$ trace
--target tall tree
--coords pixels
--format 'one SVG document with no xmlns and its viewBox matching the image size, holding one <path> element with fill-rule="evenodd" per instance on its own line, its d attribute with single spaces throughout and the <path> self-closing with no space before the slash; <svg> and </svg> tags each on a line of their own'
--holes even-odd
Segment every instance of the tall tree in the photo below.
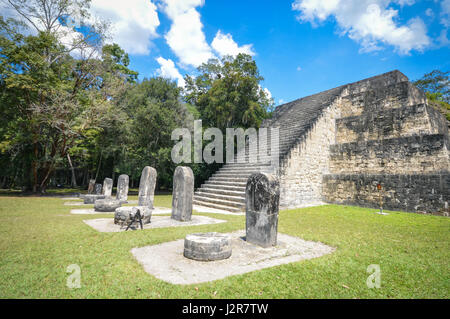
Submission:
<svg viewBox="0 0 450 319">
<path fill-rule="evenodd" d="M 5 125 L 0 132 L 2 156 L 8 156 L 17 164 L 22 167 L 23 183 L 30 185 L 33 191 L 44 191 L 56 167 L 66 160 L 68 152 L 86 132 L 93 130 L 102 130 L 100 125 L 109 114 L 112 107 L 111 100 L 118 96 L 127 83 L 135 80 L 136 73 L 127 69 L 129 59 L 118 46 L 105 46 L 103 54 L 101 48 L 105 33 L 105 23 L 89 24 L 85 31 L 79 33 L 76 27 L 68 24 L 69 19 L 81 21 L 90 19 L 88 13 L 89 1 L 45 0 L 8 0 L 3 2 L 15 13 L 14 18 L 0 17 L 0 66 L 2 75 L 0 79 L 0 100 Z"/>
<path fill-rule="evenodd" d="M 257 66 L 255 62 L 250 55 L 244 54 L 239 54 L 235 57 L 229 56 L 224 57 L 221 61 L 213 59 L 200 66 L 198 70 L 200 74 L 196 77 L 186 76 L 186 92 L 185 99 L 191 104 L 196 105 L 202 119 L 206 126 L 217 127 L 221 129 L 229 127 L 259 127 L 262 121 L 267 115 L 268 109 L 273 105 L 273 101 L 269 98 L 259 84 L 264 79 L 259 73 Z"/>
<path fill-rule="evenodd" d="M 145 79 L 127 92 L 123 101 L 124 108 L 129 118 L 124 145 L 126 149 L 121 158 L 121 171 L 126 171 L 137 181 L 144 166 L 150 165 L 156 168 L 158 172 L 158 186 L 168 188 L 172 187 L 172 177 L 175 166 L 171 159 L 171 151 L 173 144 L 171 133 L 175 128 L 184 127 L 192 128 L 193 122 L 193 117 L 185 104 L 181 102 L 181 90 L 172 80 L 157 78 Z"/>
</svg>

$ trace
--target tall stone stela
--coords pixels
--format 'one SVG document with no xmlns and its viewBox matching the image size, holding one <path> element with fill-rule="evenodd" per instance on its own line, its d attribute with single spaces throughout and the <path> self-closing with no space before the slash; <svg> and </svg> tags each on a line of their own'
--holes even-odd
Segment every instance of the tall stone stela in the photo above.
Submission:
<svg viewBox="0 0 450 319">
<path fill-rule="evenodd" d="M 143 169 L 141 176 L 139 187 L 138 206 L 143 206 L 153 208 L 154 193 L 156 184 L 157 172 L 153 167 L 147 166 Z"/>
<path fill-rule="evenodd" d="M 277 235 L 278 219 L 280 192 L 280 186 L 278 178 L 274 175 L 266 173 L 253 173 L 248 179 L 246 186 L 246 241 L 250 243 L 258 245 L 262 247 L 267 247 L 276 246 L 277 242 Z"/>
<path fill-rule="evenodd" d="M 118 177 L 116 199 L 120 201 L 121 202 L 127 202 L 129 187 L 129 176 L 125 174 L 123 174 Z"/>
<path fill-rule="evenodd" d="M 192 169 L 188 167 L 178 166 L 175 170 L 174 174 L 173 183 L 172 213 L 171 218 L 180 221 L 190 221 L 192 217 L 193 198 L 194 190 L 194 177 Z"/>
<path fill-rule="evenodd" d="M 104 179 L 103 188 L 103 195 L 105 195 L 107 197 L 111 197 L 112 193 L 113 184 L 113 180 L 110 178 L 106 178 Z"/>
<path fill-rule="evenodd" d="M 102 184 L 98 183 L 96 183 L 94 189 L 95 187 L 95 195 L 101 195 L 102 193 Z"/>
</svg>

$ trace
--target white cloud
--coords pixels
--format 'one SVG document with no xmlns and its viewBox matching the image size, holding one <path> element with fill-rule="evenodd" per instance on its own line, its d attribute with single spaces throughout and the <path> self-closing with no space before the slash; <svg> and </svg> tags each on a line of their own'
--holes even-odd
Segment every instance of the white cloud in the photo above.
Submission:
<svg viewBox="0 0 450 319">
<path fill-rule="evenodd" d="M 429 8 L 425 11 L 425 15 L 431 18 L 432 20 L 434 17 L 434 11 L 430 8 Z"/>
<path fill-rule="evenodd" d="M 399 26 L 395 20 L 398 15 L 398 11 L 389 7 L 390 4 L 394 2 L 401 5 L 412 5 L 415 1 L 400 0 L 296 0 L 292 5 L 293 10 L 300 12 L 298 19 L 302 22 L 310 22 L 314 26 L 330 17 L 334 17 L 343 34 L 347 34 L 352 39 L 358 42 L 362 45 L 361 52 L 369 52 L 382 49 L 381 44 L 393 45 L 398 53 L 403 54 L 408 54 L 413 50 L 417 50 L 421 51 L 432 43 L 427 35 L 426 26 L 420 18 L 414 18 L 409 20 L 406 25 Z"/>
<path fill-rule="evenodd" d="M 165 59 L 161 57 L 159 57 L 155 60 L 160 64 L 160 68 L 157 69 L 157 74 L 162 77 L 167 78 L 174 80 L 178 80 L 177 81 L 179 87 L 183 87 L 185 86 L 185 82 L 183 77 L 179 72 L 174 63 L 171 59 Z"/>
<path fill-rule="evenodd" d="M 400 5 L 400 6 L 404 6 L 406 5 L 410 6 L 414 4 L 415 4 L 415 0 L 396 0 L 394 1 Z"/>
<path fill-rule="evenodd" d="M 97 16 L 110 22 L 111 28 L 112 38 L 110 42 L 114 42 L 118 44 L 127 52 L 131 54 L 147 54 L 150 52 L 151 40 L 157 36 L 156 29 L 160 23 L 157 13 L 155 4 L 148 0 L 128 0 L 122 1 L 100 0 L 92 0 L 90 11 L 93 16 Z"/>
<path fill-rule="evenodd" d="M 263 92 L 264 91 L 266 95 L 269 100 L 272 99 L 272 95 L 270 91 L 268 90 L 270 89 L 265 88 L 264 88 Z"/>
<path fill-rule="evenodd" d="M 212 48 L 221 56 L 230 55 L 235 56 L 240 53 L 244 53 L 252 56 L 256 55 L 252 48 L 251 44 L 244 45 L 240 47 L 238 45 L 233 39 L 231 34 L 224 34 L 219 30 L 216 35 L 211 44 Z"/>
<path fill-rule="evenodd" d="M 447 29 L 445 29 L 441 31 L 440 35 L 437 40 L 440 47 L 450 46 L 450 41 L 447 36 Z"/>
<path fill-rule="evenodd" d="M 450 27 L 450 0 L 442 0 L 441 5 L 441 15 L 442 17 L 441 22 L 444 26 L 449 27 Z"/>
<path fill-rule="evenodd" d="M 162 8 L 167 15 L 173 21 L 169 31 L 165 36 L 167 43 L 180 60 L 183 65 L 192 65 L 196 67 L 207 61 L 209 59 L 214 57 L 210 47 L 206 41 L 205 36 L 202 30 L 203 26 L 200 19 L 200 14 L 195 8 L 204 4 L 204 0 L 185 0 L 181 1 L 173 0 L 163 0 Z"/>
<path fill-rule="evenodd" d="M 264 92 L 266 96 L 269 100 L 272 99 L 272 95 L 269 89 L 265 88 L 264 88 L 260 85 L 258 83 L 259 90 L 263 91 Z"/>
</svg>

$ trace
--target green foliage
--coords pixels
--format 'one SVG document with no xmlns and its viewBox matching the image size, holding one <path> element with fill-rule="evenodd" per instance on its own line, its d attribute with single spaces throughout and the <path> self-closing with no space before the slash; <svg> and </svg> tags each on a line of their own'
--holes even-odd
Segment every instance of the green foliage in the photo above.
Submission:
<svg viewBox="0 0 450 319">
<path fill-rule="evenodd" d="M 412 83 L 421 89 L 426 93 L 429 104 L 437 109 L 446 116 L 447 120 L 450 120 L 450 88 L 449 71 L 444 72 L 439 70 L 433 70 L 432 72 L 425 74 L 422 78 L 415 81 Z"/>
<path fill-rule="evenodd" d="M 149 165 L 154 167 L 158 172 L 158 187 L 163 188 L 171 188 L 173 173 L 175 166 L 171 159 L 171 151 L 173 144 L 171 133 L 175 128 L 191 126 L 194 118 L 187 108 L 186 104 L 181 102 L 181 89 L 171 80 L 160 78 L 145 79 L 128 90 L 121 103 L 128 119 L 123 143 L 124 151 L 120 164 L 121 170 L 127 172 L 137 180 L 140 175 L 143 167 Z"/>
<path fill-rule="evenodd" d="M 160 78 L 137 80 L 138 73 L 129 68 L 130 60 L 128 54 L 116 44 L 102 45 L 107 29 L 106 22 L 89 23 L 89 0 L 22 1 L 12 0 L 4 3 L 17 12 L 18 19 L 5 19 L 0 16 L 0 148 L 0 187 L 22 187 L 26 190 L 45 192 L 47 185 L 68 184 L 67 175 L 71 178 L 71 185 L 86 184 L 91 177 L 99 181 L 122 173 L 130 175 L 132 187 L 137 186 L 142 169 L 149 164 L 158 170 L 158 188 L 172 188 L 172 178 L 175 165 L 171 159 L 171 150 L 174 144 L 170 135 L 174 129 L 184 127 L 193 130 L 193 119 L 202 119 L 204 128 L 212 126 L 224 129 L 228 127 L 259 127 L 273 104 L 258 84 L 263 80 L 251 56 L 242 54 L 208 62 L 199 68 L 200 75 L 194 78 L 187 76 L 186 94 L 172 81 Z M 220 165 L 190 164 L 195 173 L 197 186 Z M 77 32 L 72 42 L 64 43 L 60 40 L 76 29 L 70 24 L 72 19 L 78 22 L 86 22 L 83 34 Z"/>
<path fill-rule="evenodd" d="M 442 100 L 442 94 L 440 93 L 432 93 L 426 92 L 427 100 L 428 98 L 428 103 L 435 108 L 445 115 L 447 120 L 450 121 L 450 104 L 445 101 Z"/>
<path fill-rule="evenodd" d="M 412 83 L 424 91 L 434 96 L 435 100 L 443 101 L 450 104 L 450 90 L 449 71 L 444 72 L 439 70 L 433 70 L 432 72 L 425 74 L 422 78 L 415 81 Z"/>
<path fill-rule="evenodd" d="M 198 70 L 201 74 L 196 77 L 186 76 L 186 92 L 185 99 L 191 104 L 196 105 L 205 126 L 210 127 L 217 127 L 223 130 L 228 127 L 259 127 L 263 119 L 267 117 L 267 111 L 273 105 L 273 101 L 269 100 L 265 93 L 261 88 L 259 84 L 263 79 L 260 75 L 255 62 L 250 55 L 243 54 L 239 54 L 234 58 L 230 56 L 224 57 L 221 61 L 213 59 L 200 66 Z"/>
<path fill-rule="evenodd" d="M 88 1 L 70 1 L 58 0 L 46 3 L 38 1 L 31 1 L 34 5 L 17 0 L 12 2 L 14 10 L 20 10 L 21 21 L 0 19 L 0 67 L 2 71 L 0 81 L 0 97 L 3 127 L 0 131 L 0 142 L 1 148 L 0 163 L 8 167 L 12 165 L 13 169 L 8 170 L 7 176 L 13 176 L 13 181 L 32 189 L 44 191 L 56 169 L 65 163 L 67 154 L 83 154 L 82 159 L 89 149 L 100 142 L 104 131 L 113 127 L 120 128 L 121 113 L 114 110 L 114 101 L 123 94 L 129 84 L 136 80 L 137 73 L 128 69 L 129 59 L 127 54 L 115 44 L 105 46 L 100 59 L 94 57 L 99 48 L 95 47 L 103 37 L 102 30 L 92 24 L 92 31 L 85 36 L 74 40 L 71 44 L 63 44 L 60 40 L 63 35 L 54 22 L 63 17 L 70 15 L 87 18 Z M 75 58 L 69 54 L 76 49 L 81 57 Z M 31 18 L 36 16 L 43 21 L 35 24 Z M 28 30 L 29 24 L 36 29 L 34 33 Z"/>
</svg>

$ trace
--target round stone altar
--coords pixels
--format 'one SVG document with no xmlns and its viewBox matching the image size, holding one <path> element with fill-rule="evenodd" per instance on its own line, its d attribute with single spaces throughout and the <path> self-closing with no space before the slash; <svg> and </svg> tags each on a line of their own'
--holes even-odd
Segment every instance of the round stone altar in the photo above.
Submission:
<svg viewBox="0 0 450 319">
<path fill-rule="evenodd" d="M 230 257 L 232 253 L 231 240 L 231 236 L 215 232 L 210 232 L 208 233 L 199 233 L 191 234 L 187 235 L 184 241 L 184 257 L 195 260 L 200 261 L 214 261 L 219 260 L 226 259 Z"/>
<path fill-rule="evenodd" d="M 115 212 L 115 210 L 121 206 L 121 204 L 120 200 L 108 198 L 109 199 L 99 199 L 95 201 L 94 206 L 95 211 L 104 212 Z"/>
</svg>

